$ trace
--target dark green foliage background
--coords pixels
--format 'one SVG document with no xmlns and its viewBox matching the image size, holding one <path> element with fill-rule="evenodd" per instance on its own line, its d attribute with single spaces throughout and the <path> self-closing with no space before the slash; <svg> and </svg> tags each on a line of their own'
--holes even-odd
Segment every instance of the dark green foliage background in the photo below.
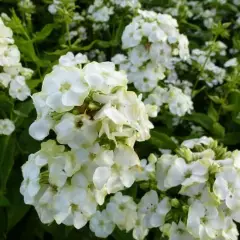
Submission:
<svg viewBox="0 0 240 240">
<path fill-rule="evenodd" d="M 9 240 L 48 240 L 79 239 L 83 240 L 98 239 L 86 227 L 78 231 L 72 228 L 51 224 L 50 226 L 44 225 L 40 222 L 34 208 L 24 204 L 23 199 L 19 191 L 22 179 L 21 172 L 21 166 L 27 159 L 29 154 L 38 151 L 40 143 L 32 139 L 28 133 L 29 124 L 37 117 L 31 99 L 21 102 L 15 101 L 9 97 L 7 91 L 0 90 L 0 118 L 8 118 L 13 119 L 17 127 L 15 133 L 10 136 L 0 136 L 0 239 Z M 91 22 L 84 23 L 88 30 L 88 39 L 82 42 L 73 42 L 69 45 L 63 37 L 66 31 L 66 24 L 71 23 L 71 14 L 63 19 L 52 16 L 47 9 L 47 1 L 35 0 L 36 11 L 33 15 L 31 24 L 25 22 L 23 14 L 18 9 L 16 0 L 0 0 L 0 12 L 6 12 L 11 18 L 9 25 L 13 30 L 15 41 L 21 52 L 23 66 L 32 68 L 35 76 L 27 82 L 33 93 L 40 89 L 43 76 L 51 70 L 53 65 L 57 63 L 60 56 L 70 51 L 83 53 L 92 49 L 98 48 L 106 53 L 108 60 L 115 54 L 121 51 L 121 35 L 126 25 L 131 21 L 131 17 L 122 13 L 115 14 L 111 19 L 109 32 L 95 34 L 91 29 Z M 181 124 L 173 127 L 173 117 L 167 112 L 161 113 L 157 118 L 152 120 L 155 126 L 150 141 L 136 144 L 136 150 L 140 157 L 146 157 L 152 152 L 156 152 L 160 147 L 175 150 L 177 146 L 170 137 L 173 136 L 180 141 L 199 136 L 192 134 L 189 130 L 189 124 L 194 123 L 205 130 L 205 135 L 213 137 L 223 143 L 231 149 L 239 148 L 240 138 L 240 120 L 239 116 L 240 108 L 240 66 L 228 72 L 225 84 L 215 88 L 208 88 L 204 83 L 197 80 L 202 71 L 200 67 L 193 65 L 189 71 L 179 73 L 180 77 L 193 83 L 196 87 L 193 96 L 195 113 L 183 117 Z M 206 9 L 215 6 L 218 10 L 215 17 L 216 25 L 212 31 L 206 29 L 200 19 L 194 20 L 188 18 L 184 6 L 180 10 L 180 14 L 177 19 L 182 33 L 188 36 L 190 43 L 190 48 L 203 48 L 205 42 L 216 39 L 223 41 L 229 48 L 233 47 L 240 50 L 240 34 L 232 28 L 235 19 L 234 17 L 239 10 L 236 6 L 229 4 L 219 5 L 217 1 L 206 5 Z M 171 1 L 163 0 L 142 0 L 143 8 L 148 9 L 158 6 L 165 7 L 174 5 Z M 131 233 L 127 234 L 115 229 L 114 234 L 107 239 L 124 240 L 132 240 Z M 93 2 L 89 0 L 78 0 L 76 4 L 76 11 L 80 12 Z M 228 55 L 217 59 L 217 62 L 221 65 L 233 56 L 229 52 Z M 163 239 L 154 230 L 147 238 L 152 240 Z M 240 58 L 238 53 L 235 57 Z"/>
</svg>

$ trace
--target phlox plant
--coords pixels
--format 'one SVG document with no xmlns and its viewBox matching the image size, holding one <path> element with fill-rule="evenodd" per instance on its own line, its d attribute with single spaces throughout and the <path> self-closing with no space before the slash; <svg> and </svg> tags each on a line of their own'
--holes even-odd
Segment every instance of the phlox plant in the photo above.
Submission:
<svg viewBox="0 0 240 240">
<path fill-rule="evenodd" d="M 55 240 L 76 239 L 91 240 L 98 239 L 121 240 L 234 240 L 239 239 L 240 215 L 240 82 L 240 0 L 37 0 L 0 0 L 0 240 Z"/>
</svg>

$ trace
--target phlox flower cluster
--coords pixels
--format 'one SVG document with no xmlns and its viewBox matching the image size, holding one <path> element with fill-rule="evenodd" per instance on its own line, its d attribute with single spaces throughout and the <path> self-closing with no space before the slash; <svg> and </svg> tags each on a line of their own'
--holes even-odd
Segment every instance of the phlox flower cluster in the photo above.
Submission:
<svg viewBox="0 0 240 240">
<path fill-rule="evenodd" d="M 38 140 L 42 140 L 49 135 L 50 130 L 56 134 L 56 140 L 49 140 L 42 143 L 40 151 L 30 155 L 28 160 L 22 167 L 24 180 L 21 186 L 21 193 L 23 194 L 25 203 L 34 205 L 42 222 L 49 223 L 55 220 L 58 224 L 73 225 L 78 229 L 82 227 L 96 214 L 97 218 L 103 219 L 100 225 L 105 221 L 106 214 L 97 213 L 98 205 L 103 205 L 108 194 L 116 193 L 130 187 L 137 180 L 138 174 L 143 168 L 139 159 L 133 148 L 136 141 L 143 141 L 149 139 L 150 135 L 149 130 L 154 127 L 148 119 L 147 111 L 144 104 L 136 93 L 127 90 L 127 76 L 122 72 L 116 71 L 113 62 L 88 62 L 87 57 L 79 53 L 75 56 L 70 52 L 59 59 L 59 64 L 53 67 L 52 72 L 46 75 L 43 81 L 42 91 L 31 95 L 37 112 L 37 119 L 30 127 L 29 131 L 31 136 Z M 112 229 L 112 225 L 106 229 L 107 233 Z M 90 223 L 95 225 L 97 220 Z"/>
<path fill-rule="evenodd" d="M 125 70 L 128 74 L 128 78 L 131 84 L 132 82 L 138 91 L 143 92 L 150 92 L 157 86 L 159 81 L 164 79 L 167 72 L 167 70 L 172 70 L 178 57 L 183 60 L 188 59 L 189 55 L 188 44 L 188 40 L 185 35 L 179 33 L 177 21 L 169 15 L 165 14 L 157 14 L 156 12 L 143 10 L 139 10 L 137 15 L 125 29 L 122 36 L 122 48 L 127 51 L 127 56 L 121 55 L 117 55 L 112 59 L 115 63 L 120 65 L 120 69 Z"/>
<path fill-rule="evenodd" d="M 93 27 L 94 32 L 95 31 L 103 29 L 108 29 L 110 17 L 117 11 L 120 10 L 126 10 L 130 12 L 134 12 L 138 9 L 139 9 L 141 5 L 139 1 L 140 0 L 95 0 L 93 4 L 89 6 L 88 11 L 88 17 L 93 23 L 92 27 Z"/>
<path fill-rule="evenodd" d="M 20 53 L 17 46 L 14 44 L 13 33 L 10 28 L 5 26 L 1 18 L 0 19 L 0 66 L 2 67 L 2 71 L 0 73 L 0 87 L 5 88 L 9 88 L 9 95 L 13 98 L 18 100 L 23 101 L 30 95 L 30 90 L 26 83 L 26 80 L 30 79 L 33 73 L 32 69 L 22 67 L 20 60 Z"/>
<path fill-rule="evenodd" d="M 162 110 L 160 109 L 166 106 L 172 114 L 181 117 L 185 115 L 186 113 L 190 113 L 193 108 L 193 104 L 190 96 L 186 94 L 179 88 L 170 85 L 169 88 L 164 88 L 159 86 L 154 89 L 148 96 L 144 101 L 148 108 L 149 106 L 156 107 L 156 112 L 154 112 L 153 117 L 158 115 L 157 114 Z"/>
<path fill-rule="evenodd" d="M 89 51 L 87 55 L 88 55 L 88 59 L 94 61 L 92 60 L 96 60 L 98 62 L 102 62 L 106 61 L 106 54 L 104 53 L 105 52 L 98 49 L 94 49 L 90 51 Z"/>
<path fill-rule="evenodd" d="M 51 2 L 53 3 L 48 6 L 48 10 L 52 15 L 61 14 L 61 12 L 65 6 L 66 5 L 68 5 L 70 7 L 74 7 L 75 5 L 75 0 L 54 0 Z"/>
<path fill-rule="evenodd" d="M 240 152 L 237 150 L 230 152 L 211 138 L 203 137 L 184 141 L 175 154 L 165 153 L 158 158 L 152 154 L 146 159 L 141 160 L 140 167 L 143 171 L 135 171 L 135 180 L 141 188 L 147 190 L 140 198 L 135 199 L 117 190 L 99 210 L 98 206 L 104 198 L 104 192 L 97 187 L 94 177 L 98 160 L 92 156 L 89 160 L 87 150 L 84 155 L 82 150 L 78 149 L 67 150 L 63 145 L 59 145 L 53 140 L 42 143 L 41 151 L 31 155 L 29 159 L 22 168 L 24 177 L 21 189 L 25 202 L 34 205 L 43 223 L 50 223 L 54 221 L 68 225 L 73 225 L 77 228 L 82 228 L 89 220 L 89 226 L 98 238 L 106 238 L 113 232 L 116 227 L 125 232 L 131 231 L 134 239 L 139 240 L 145 239 L 151 229 L 159 229 L 165 237 L 172 240 L 176 239 L 180 240 L 231 239 L 238 239 L 238 232 L 235 222 L 239 222 L 239 164 Z M 120 155 L 116 157 L 126 165 L 126 154 L 117 150 Z M 102 171 L 101 179 L 106 179 L 108 174 Z M 104 161 L 111 161 L 110 157 L 105 155 Z M 129 153 L 127 161 L 131 161 Z M 148 190 L 150 185 L 152 189 Z"/>
<path fill-rule="evenodd" d="M 208 56 L 208 51 L 206 51 L 198 49 L 193 49 L 191 55 L 192 64 L 194 62 L 200 65 L 200 69 L 204 67 L 204 70 L 199 78 L 201 78 L 199 79 L 206 82 L 206 83 L 209 87 L 213 87 L 215 86 L 223 83 L 226 75 L 226 69 L 220 67 L 215 64 Z"/>
<path fill-rule="evenodd" d="M 30 0 L 20 0 L 18 3 L 19 10 L 26 14 L 26 16 L 27 18 L 31 16 L 32 13 L 33 15 L 34 11 L 35 13 L 36 7 L 32 1 Z"/>
<path fill-rule="evenodd" d="M 176 155 L 170 154 L 164 154 L 158 159 L 156 169 L 157 188 L 161 191 L 166 192 L 170 191 L 175 188 L 176 200 L 171 199 L 172 207 L 172 212 L 168 217 L 172 220 L 165 223 L 161 228 L 164 234 L 171 239 L 238 239 L 238 233 L 236 225 L 234 221 L 239 222 L 239 188 L 238 184 L 239 172 L 240 152 L 237 150 L 229 152 L 212 139 L 205 137 L 184 141 L 178 150 Z"/>
<path fill-rule="evenodd" d="M 77 12 L 74 12 L 74 14 L 72 18 L 71 22 L 69 25 L 69 33 L 66 33 L 66 38 L 67 42 L 69 39 L 70 41 L 73 40 L 80 42 L 84 41 L 86 40 L 88 35 L 87 34 L 87 30 L 85 26 L 84 27 L 84 23 L 86 20 L 86 11 L 82 11 L 81 14 Z"/>
<path fill-rule="evenodd" d="M 179 33 L 177 21 L 169 15 L 157 13 L 152 11 L 139 10 L 138 15 L 125 29 L 122 36 L 122 48 L 127 51 L 127 55 L 119 54 L 115 55 L 112 59 L 112 61 L 119 65 L 119 68 L 126 71 L 128 75 L 129 83 L 133 83 L 134 87 L 139 91 L 145 93 L 149 93 L 145 101 L 151 109 L 152 117 L 156 116 L 163 104 L 167 104 L 172 114 L 180 116 L 190 113 L 193 108 L 193 104 L 190 96 L 191 94 L 191 85 L 187 84 L 189 89 L 185 92 L 178 86 L 183 86 L 183 83 L 177 77 L 175 69 L 175 64 L 181 60 L 187 60 L 189 57 L 188 42 L 187 37 Z M 165 81 L 166 76 L 170 76 Z M 161 87 L 158 85 L 164 85 Z"/>
<path fill-rule="evenodd" d="M 112 197 L 106 207 L 102 212 L 98 211 L 90 220 L 90 229 L 99 237 L 105 238 L 110 235 L 116 225 L 120 230 L 131 231 L 135 240 L 143 240 L 148 234 L 150 229 L 154 228 L 158 228 L 167 239 L 176 240 L 234 239 L 238 239 L 238 232 L 235 222 L 239 222 L 239 170 L 240 152 L 237 150 L 230 152 L 211 138 L 205 137 L 188 140 L 184 141 L 176 152 L 176 154 L 166 153 L 157 159 L 153 154 L 146 160 L 142 160 L 142 163 L 146 165 L 145 172 L 148 172 L 148 177 L 144 178 L 143 174 L 138 180 L 143 189 L 151 183 L 153 188 L 155 179 L 157 189 L 148 191 L 138 200 L 138 204 L 134 202 L 132 198 L 119 192 Z"/>
<path fill-rule="evenodd" d="M 12 121 L 9 119 L 0 119 L 0 135 L 11 135 L 14 130 L 15 130 L 15 126 L 13 122 L 14 121 Z"/>
</svg>

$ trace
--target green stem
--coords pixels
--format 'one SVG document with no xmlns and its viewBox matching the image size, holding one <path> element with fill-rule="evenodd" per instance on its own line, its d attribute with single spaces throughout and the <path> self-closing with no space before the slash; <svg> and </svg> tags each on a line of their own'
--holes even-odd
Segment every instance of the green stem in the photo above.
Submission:
<svg viewBox="0 0 240 240">
<path fill-rule="evenodd" d="M 65 21 L 66 23 L 66 29 L 68 40 L 67 38 L 69 47 L 71 47 L 70 33 L 69 28 L 69 23 L 68 25 L 67 21 Z"/>
<path fill-rule="evenodd" d="M 218 37 L 218 35 L 215 35 L 214 40 L 213 38 L 213 42 L 210 48 L 209 49 L 209 50 L 203 65 L 202 66 L 200 70 L 199 76 L 201 76 L 205 69 L 207 63 L 210 57 L 213 50 L 213 46 L 215 43 Z M 198 77 L 194 85 L 193 90 L 194 91 L 196 89 L 197 85 L 198 84 L 200 79 Z"/>
</svg>

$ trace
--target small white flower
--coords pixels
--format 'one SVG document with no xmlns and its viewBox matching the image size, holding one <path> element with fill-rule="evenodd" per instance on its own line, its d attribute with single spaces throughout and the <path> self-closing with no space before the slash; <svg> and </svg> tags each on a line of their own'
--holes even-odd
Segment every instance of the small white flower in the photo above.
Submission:
<svg viewBox="0 0 240 240">
<path fill-rule="evenodd" d="M 2 18 L 0 18 L 0 44 L 13 44 L 14 42 L 13 37 L 13 33 L 11 29 L 5 26 L 2 20 Z"/>
<path fill-rule="evenodd" d="M 126 230 L 127 232 L 133 229 L 135 225 L 135 223 L 137 219 L 137 214 L 136 209 L 137 211 L 137 205 L 136 205 L 131 197 L 122 195 L 122 194 L 123 193 L 119 192 L 112 197 L 111 197 L 110 201 L 107 205 L 106 209 L 109 215 L 111 220 L 118 226 L 120 230 Z"/>
<path fill-rule="evenodd" d="M 213 141 L 213 139 L 205 136 L 202 136 L 204 137 L 194 139 L 186 140 L 182 142 L 181 146 L 183 146 L 191 149 L 198 145 L 208 145 L 212 143 Z"/>
<path fill-rule="evenodd" d="M 231 59 L 226 62 L 225 61 L 224 67 L 226 68 L 230 67 L 234 67 L 238 65 L 238 61 L 237 58 L 233 58 Z"/>
<path fill-rule="evenodd" d="M 147 235 L 149 231 L 149 229 L 145 226 L 144 221 L 144 219 L 145 215 L 143 214 L 138 213 L 137 219 L 135 225 L 135 226 L 133 230 L 133 235 L 134 239 L 139 240 L 144 240 Z"/>
<path fill-rule="evenodd" d="M 14 78 L 16 79 L 12 79 L 12 81 L 10 83 L 9 94 L 12 98 L 17 99 L 21 101 L 23 101 L 27 99 L 30 95 L 30 90 L 25 81 L 25 78 L 22 76 L 18 76 Z"/>
<path fill-rule="evenodd" d="M 236 221 L 240 221 L 240 213 L 239 208 L 240 202 L 239 198 L 240 194 L 240 186 L 239 182 L 240 176 L 236 169 L 235 168 L 226 166 L 227 167 L 223 167 L 219 173 L 217 173 L 215 183 L 214 181 L 213 189 L 214 193 L 222 200 L 224 200 L 228 208 L 232 211 L 234 215 L 233 217 Z"/>
<path fill-rule="evenodd" d="M 35 154 L 31 154 L 29 157 L 28 161 L 22 166 L 23 179 L 24 179 L 21 185 L 20 190 L 21 193 L 24 197 L 24 202 L 27 204 L 33 204 L 35 200 L 34 199 L 35 195 L 36 196 L 40 189 L 40 182 L 39 184 L 40 178 L 40 167 L 35 163 L 35 159 L 36 155 Z"/>
<path fill-rule="evenodd" d="M 9 84 L 12 79 L 10 75 L 6 73 L 2 72 L 4 73 L 0 73 L 0 86 L 4 86 L 2 87 L 7 88 Z"/>
<path fill-rule="evenodd" d="M 48 94 L 46 101 L 47 105 L 52 109 L 57 112 L 62 112 L 71 110 L 75 106 L 81 106 L 83 102 L 87 96 L 89 92 L 89 88 L 87 83 L 84 79 L 83 74 L 81 70 L 75 67 L 71 67 L 55 66 L 52 72 L 46 75 L 43 82 L 42 88 L 42 92 Z"/>
<path fill-rule="evenodd" d="M 157 164 L 156 174 L 157 182 L 157 186 L 159 190 L 163 191 L 167 190 L 167 189 L 164 184 L 166 176 L 171 165 L 178 157 L 174 155 L 168 154 L 164 154 L 158 159 Z"/>
<path fill-rule="evenodd" d="M 84 213 L 84 204 L 87 204 L 83 201 L 85 200 L 86 193 L 84 189 L 79 189 L 78 187 L 65 185 L 61 190 L 55 197 L 54 199 L 53 206 L 56 213 L 54 216 L 54 218 L 58 224 L 62 223 L 62 222 L 69 226 L 74 225 L 75 228 L 79 229 L 86 225 L 86 224 L 88 220 L 87 216 Z"/>
<path fill-rule="evenodd" d="M 101 212 L 97 211 L 93 216 L 90 221 L 90 225 L 89 226 L 92 232 L 94 232 L 97 237 L 102 238 L 106 238 L 113 232 L 115 225 L 110 218 L 107 211 L 105 210 Z"/>
<path fill-rule="evenodd" d="M 140 213 L 145 214 L 144 221 L 146 227 L 151 228 L 159 227 L 163 225 L 164 223 L 166 214 L 170 211 L 171 207 L 169 200 L 167 197 L 159 201 L 159 199 L 156 191 L 150 190 L 152 191 L 147 192 L 142 198 L 138 206 L 139 210 Z"/>
<path fill-rule="evenodd" d="M 54 124 L 54 120 L 50 117 L 51 110 L 49 106 L 48 107 L 46 102 L 47 96 L 47 94 L 40 92 L 32 95 L 32 97 L 33 103 L 37 112 L 37 118 L 31 125 L 29 129 L 29 133 L 34 139 L 38 140 L 42 140 L 47 136 L 48 136 L 50 130 L 53 126 Z"/>
<path fill-rule="evenodd" d="M 189 59 L 190 56 L 189 51 L 189 47 L 188 49 L 189 42 L 186 36 L 182 34 L 179 37 L 178 42 L 179 40 L 179 55 L 181 59 L 185 60 Z"/>
<path fill-rule="evenodd" d="M 127 57 L 125 55 L 121 54 L 116 54 L 115 56 L 111 58 L 111 61 L 115 63 L 116 64 L 120 64 L 126 61 L 127 59 Z"/>
<path fill-rule="evenodd" d="M 200 201 L 196 200 L 192 204 L 189 209 L 187 223 L 187 227 L 189 231 L 194 237 L 199 238 L 202 240 L 208 239 L 208 238 L 212 239 L 216 239 L 217 236 L 219 231 L 222 227 L 223 222 L 219 215 L 218 211 L 216 207 L 206 206 L 202 203 Z"/>
<path fill-rule="evenodd" d="M 68 67 L 79 65 L 86 63 L 87 63 L 88 60 L 86 55 L 84 55 L 80 53 L 78 53 L 75 57 L 74 54 L 71 52 L 69 52 L 65 55 L 60 57 L 59 62 L 60 65 L 67 67 L 70 66 Z"/>
<path fill-rule="evenodd" d="M 98 167 L 94 173 L 93 177 L 93 181 L 97 189 L 102 189 L 105 185 L 108 193 L 114 193 L 124 188 L 124 186 L 128 188 L 131 187 L 135 180 L 136 167 L 140 164 L 138 157 L 132 148 L 128 146 L 124 145 L 120 145 L 113 151 L 115 152 L 109 151 L 105 152 L 101 155 L 99 160 L 96 160 L 96 163 L 103 164 L 103 166 Z M 109 162 L 100 158 L 102 157 L 105 158 L 105 157 L 109 158 Z"/>
<path fill-rule="evenodd" d="M 86 65 L 83 70 L 85 75 L 84 78 L 87 82 L 93 91 L 99 91 L 105 94 L 109 94 L 116 87 L 125 87 L 127 82 L 127 79 L 124 73 L 115 70 L 115 66 L 113 63 L 109 62 L 97 63 L 98 62 L 93 62 Z"/>
<path fill-rule="evenodd" d="M 175 222 L 172 222 L 169 234 L 169 240 L 195 240 L 195 239 L 188 231 L 184 223 L 180 221 L 177 225 Z"/>
<path fill-rule="evenodd" d="M 128 48 L 137 46 L 140 42 L 142 38 L 142 34 L 139 28 L 140 27 L 138 23 L 132 22 L 134 23 L 129 24 L 125 29 L 122 36 L 122 40 L 123 46 L 122 44 L 123 49 L 127 49 Z"/>
<path fill-rule="evenodd" d="M 42 187 L 44 192 L 41 195 L 39 199 L 35 202 L 34 206 L 42 223 L 47 224 L 52 223 L 54 220 L 53 215 L 54 217 L 54 210 L 52 204 L 56 193 L 56 189 L 55 191 L 52 187 L 48 186 L 46 190 L 45 187 L 46 186 Z M 40 188 L 40 192 L 42 191 Z"/>
<path fill-rule="evenodd" d="M 14 121 L 12 121 L 9 119 L 0 119 L 0 135 L 10 135 L 14 132 L 15 128 L 15 126 L 13 122 Z"/>
<path fill-rule="evenodd" d="M 83 115 L 74 115 L 70 113 L 65 113 L 67 114 L 64 114 L 60 121 L 55 125 L 54 130 L 56 132 L 57 136 L 57 140 L 62 144 L 66 144 L 70 146 L 72 148 L 78 148 L 82 146 L 87 147 L 91 147 L 94 143 L 96 140 L 98 135 L 96 125 L 97 124 L 90 120 L 85 116 Z"/>
<path fill-rule="evenodd" d="M 0 45 L 0 66 L 13 66 L 18 64 L 20 60 L 20 53 L 17 47 L 18 46 L 12 45 L 9 46 L 5 45 Z"/>
</svg>

